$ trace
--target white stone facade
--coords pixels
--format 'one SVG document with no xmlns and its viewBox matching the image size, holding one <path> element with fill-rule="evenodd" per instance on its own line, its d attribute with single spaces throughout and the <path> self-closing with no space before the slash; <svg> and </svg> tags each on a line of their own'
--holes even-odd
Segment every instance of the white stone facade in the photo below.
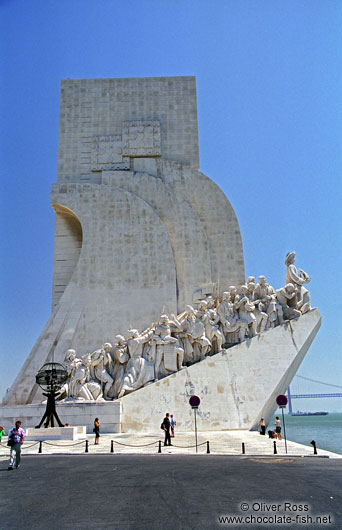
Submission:
<svg viewBox="0 0 342 530">
<path fill-rule="evenodd" d="M 67 350 L 72 347 L 78 352 L 90 352 L 106 341 L 114 343 L 114 337 L 132 326 L 143 329 L 157 320 L 163 311 L 179 313 L 200 294 L 221 295 L 229 285 L 241 285 L 244 281 L 244 263 L 241 236 L 237 220 L 229 201 L 213 181 L 199 171 L 199 160 L 195 77 L 190 77 L 155 78 L 68 80 L 62 81 L 57 184 L 52 186 L 51 202 L 56 214 L 52 308 L 50 319 L 4 400 L 9 405 L 41 402 L 41 391 L 34 383 L 35 375 L 43 363 L 54 359 L 61 362 Z"/>
</svg>

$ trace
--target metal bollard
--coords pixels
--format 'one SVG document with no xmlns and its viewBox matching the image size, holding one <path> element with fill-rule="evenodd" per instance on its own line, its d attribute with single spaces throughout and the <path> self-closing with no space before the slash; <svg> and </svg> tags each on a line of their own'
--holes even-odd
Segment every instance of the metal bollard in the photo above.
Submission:
<svg viewBox="0 0 342 530">
<path fill-rule="evenodd" d="M 245 454 L 245 444 L 246 443 L 242 442 L 242 454 Z"/>
<path fill-rule="evenodd" d="M 111 447 L 110 452 L 113 453 L 114 453 L 114 440 L 111 440 Z"/>
<path fill-rule="evenodd" d="M 317 451 L 316 443 L 313 439 L 310 443 L 312 446 L 313 444 L 314 451 L 314 455 L 317 455 L 318 454 Z"/>
<path fill-rule="evenodd" d="M 161 450 L 161 441 L 159 440 L 158 454 L 159 453 L 163 452 Z"/>
<path fill-rule="evenodd" d="M 39 444 L 39 446 L 38 453 L 40 453 L 41 455 L 42 451 L 42 443 L 44 442 L 40 441 Z"/>
<path fill-rule="evenodd" d="M 85 453 L 86 453 L 90 452 L 88 450 L 88 444 L 89 444 L 88 440 L 86 440 L 85 445 Z"/>
<path fill-rule="evenodd" d="M 274 447 L 274 454 L 277 454 L 277 448 L 276 441 L 273 441 Z"/>
<path fill-rule="evenodd" d="M 207 446 L 207 452 L 206 450 L 207 454 L 210 454 L 209 441 L 206 442 Z"/>
</svg>

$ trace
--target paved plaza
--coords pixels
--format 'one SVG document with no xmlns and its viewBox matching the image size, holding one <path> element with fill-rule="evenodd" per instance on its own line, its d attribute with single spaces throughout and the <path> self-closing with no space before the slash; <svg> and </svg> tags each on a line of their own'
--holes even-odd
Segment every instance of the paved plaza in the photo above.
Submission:
<svg viewBox="0 0 342 530">
<path fill-rule="evenodd" d="M 159 447 L 159 439 L 162 443 L 161 448 L 162 453 L 173 454 L 196 454 L 195 441 L 195 432 L 176 432 L 172 447 L 163 447 L 164 436 L 162 430 L 160 433 L 142 434 L 101 434 L 100 445 L 94 445 L 94 434 L 87 435 L 89 454 L 107 454 L 111 452 L 112 440 L 114 453 L 123 454 L 131 453 L 138 454 L 157 454 Z M 235 431 L 215 431 L 198 433 L 198 454 L 207 454 L 207 441 L 209 441 L 210 454 L 223 455 L 242 455 L 242 442 L 245 448 L 245 455 L 251 455 L 262 456 L 274 454 L 274 441 L 267 436 L 262 436 L 257 432 L 239 430 Z M 42 454 L 81 454 L 85 452 L 86 446 L 86 441 L 62 441 L 48 440 L 42 443 Z M 308 439 L 308 447 L 288 440 L 287 443 L 288 455 L 308 457 L 313 455 L 314 450 Z M 22 455 L 37 454 L 39 450 L 39 442 L 25 442 Z M 5 437 L 0 448 L 0 462 L 8 457 L 8 450 Z M 286 455 L 284 439 L 276 442 L 277 455 Z M 318 445 L 318 456 L 328 456 L 332 458 L 342 458 L 342 456 L 328 451 L 321 450 Z"/>
<path fill-rule="evenodd" d="M 201 456 L 189 455 L 138 455 L 130 454 L 46 455 L 24 456 L 20 470 L 7 471 L 5 463 L 1 461 L 1 529 L 51 530 L 88 529 L 194 530 L 222 528 L 278 528 L 277 524 L 252 524 L 258 522 L 258 517 L 288 517 L 289 522 L 280 528 L 312 528 L 316 517 L 326 517 L 330 524 L 325 526 L 331 528 L 342 528 L 342 461 L 323 458 L 267 457 L 241 457 L 210 455 Z M 234 516 L 248 518 L 239 523 L 233 525 L 219 517 Z M 302 517 L 307 517 L 304 525 Z"/>
<path fill-rule="evenodd" d="M 177 432 L 171 447 L 164 447 L 162 433 L 140 434 L 102 434 L 99 445 L 94 445 L 94 435 L 87 435 L 87 440 L 73 441 L 50 440 L 43 442 L 39 453 L 40 442 L 25 442 L 20 470 L 7 471 L 9 451 L 4 437 L 0 450 L 1 493 L 0 497 L 1 517 L 1 530 L 12 530 L 23 527 L 27 530 L 111 529 L 126 530 L 180 529 L 243 528 L 276 528 L 277 524 L 259 524 L 255 517 L 292 517 L 291 522 L 280 528 L 302 528 L 314 523 L 309 519 L 299 521 L 298 517 L 330 517 L 329 528 L 342 528 L 342 456 L 318 449 L 318 456 L 314 456 L 312 447 L 289 442 L 286 456 L 284 440 L 277 442 L 277 455 L 273 454 L 273 440 L 250 431 L 198 432 L 198 454 L 196 455 L 194 432 Z M 251 517 L 243 522 L 229 523 L 220 516 Z M 296 505 L 308 505 L 307 511 L 289 512 L 289 505 L 285 502 Z M 266 510 L 269 504 L 276 505 L 276 512 Z M 241 509 L 243 502 L 250 508 L 245 512 Z M 162 454 L 158 453 L 160 439 Z M 242 456 L 242 442 L 246 453 Z M 208 440 L 210 453 L 206 453 Z"/>
</svg>

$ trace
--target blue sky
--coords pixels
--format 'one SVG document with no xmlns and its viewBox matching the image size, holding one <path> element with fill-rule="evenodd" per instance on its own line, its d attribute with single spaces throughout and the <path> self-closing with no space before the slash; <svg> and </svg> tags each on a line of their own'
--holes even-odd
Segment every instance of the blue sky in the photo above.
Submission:
<svg viewBox="0 0 342 530">
<path fill-rule="evenodd" d="M 50 315 L 54 220 L 54 214 L 49 202 L 50 185 L 56 181 L 60 79 L 68 78 L 196 75 L 197 89 L 201 170 L 216 182 L 227 195 L 238 217 L 243 238 L 247 276 L 265 274 L 271 284 L 278 289 L 284 282 L 284 256 L 288 250 L 296 250 L 298 266 L 310 273 L 312 302 L 323 314 L 322 326 L 298 373 L 311 378 L 342 385 L 342 352 L 340 336 L 342 292 L 340 278 L 341 265 L 342 71 L 342 3 L 338 0 L 315 1 L 239 0 L 47 0 L 0 0 L 1 134 L 1 208 L 0 212 L 1 294 L 0 396 L 9 387 Z M 298 403 L 298 408 L 342 411 L 342 399 Z M 335 390 L 312 383 L 311 392 Z"/>
</svg>

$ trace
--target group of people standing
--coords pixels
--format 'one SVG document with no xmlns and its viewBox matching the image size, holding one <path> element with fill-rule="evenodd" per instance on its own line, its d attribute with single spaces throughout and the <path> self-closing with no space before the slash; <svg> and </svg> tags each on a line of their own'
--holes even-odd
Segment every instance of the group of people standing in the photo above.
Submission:
<svg viewBox="0 0 342 530">
<path fill-rule="evenodd" d="M 279 440 L 283 439 L 282 438 L 281 431 L 281 422 L 278 415 L 276 417 L 274 425 L 274 429 L 268 431 L 269 438 L 275 438 Z M 259 429 L 260 435 L 265 435 L 266 433 L 266 425 L 264 419 L 265 418 L 261 418 L 259 424 Z"/>
<path fill-rule="evenodd" d="M 166 413 L 165 417 L 161 425 L 161 429 L 164 430 L 165 436 L 164 442 L 164 446 L 168 446 L 167 445 L 171 446 L 171 438 L 175 438 L 175 430 L 176 422 L 174 417 L 173 414 Z"/>
</svg>

